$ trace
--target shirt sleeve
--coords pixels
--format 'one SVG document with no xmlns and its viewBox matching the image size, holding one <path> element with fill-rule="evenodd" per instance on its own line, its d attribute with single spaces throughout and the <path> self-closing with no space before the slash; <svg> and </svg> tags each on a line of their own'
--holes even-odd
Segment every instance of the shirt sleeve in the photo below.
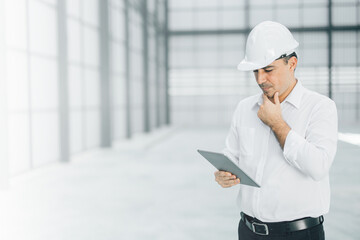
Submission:
<svg viewBox="0 0 360 240">
<path fill-rule="evenodd" d="M 239 163 L 239 142 L 237 128 L 237 120 L 236 113 L 238 111 L 234 111 L 236 112 L 233 114 L 231 125 L 227 136 L 225 142 L 225 147 L 223 150 L 223 154 L 237 164 Z"/>
<path fill-rule="evenodd" d="M 335 156 L 337 147 L 338 129 L 337 111 L 335 103 L 331 100 L 326 100 L 315 107 L 311 116 L 308 127 L 306 131 L 305 138 L 292 129 L 288 134 L 285 141 L 283 154 L 286 160 L 293 166 L 316 181 L 320 181 L 329 174 L 329 171 Z"/>
</svg>

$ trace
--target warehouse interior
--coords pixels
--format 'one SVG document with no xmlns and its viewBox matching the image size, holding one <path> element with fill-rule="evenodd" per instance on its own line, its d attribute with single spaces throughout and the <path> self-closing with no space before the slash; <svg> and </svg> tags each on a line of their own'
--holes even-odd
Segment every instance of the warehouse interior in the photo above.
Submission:
<svg viewBox="0 0 360 240">
<path fill-rule="evenodd" d="M 222 151 L 233 113 L 239 101 L 260 91 L 252 72 L 239 72 L 235 66 L 244 58 L 247 36 L 253 27 L 264 20 L 277 21 L 287 26 L 300 44 L 297 52 L 299 59 L 296 76 L 305 87 L 327 96 L 336 102 L 339 121 L 338 151 L 330 173 L 332 207 L 325 217 L 326 239 L 355 239 L 360 221 L 360 164 L 358 158 L 360 149 L 360 0 L 181 0 L 0 0 L 0 240 L 82 239 L 236 239 L 239 214 L 235 201 L 239 186 L 223 190 L 214 180 L 214 168 L 197 153 L 197 149 Z"/>
</svg>

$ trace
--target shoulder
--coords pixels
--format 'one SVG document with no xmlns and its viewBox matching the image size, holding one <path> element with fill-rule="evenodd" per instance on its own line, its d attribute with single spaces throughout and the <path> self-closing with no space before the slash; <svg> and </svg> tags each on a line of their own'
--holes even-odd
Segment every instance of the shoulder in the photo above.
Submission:
<svg viewBox="0 0 360 240">
<path fill-rule="evenodd" d="M 304 93 L 302 99 L 304 106 L 310 107 L 314 109 L 315 110 L 321 108 L 329 108 L 329 110 L 333 110 L 334 108 L 336 111 L 336 105 L 334 101 L 328 97 L 324 95 L 319 93 L 305 88 L 304 91 Z"/>
<path fill-rule="evenodd" d="M 260 98 L 262 94 L 260 93 L 253 95 L 245 98 L 243 99 L 237 104 L 236 111 L 240 111 L 248 109 L 250 109 L 257 103 Z"/>
<path fill-rule="evenodd" d="M 251 115 L 249 114 L 255 105 L 258 101 L 261 96 L 261 94 L 257 94 L 245 98 L 239 101 L 233 113 L 232 120 L 232 125 L 235 126 L 245 117 Z"/>
</svg>

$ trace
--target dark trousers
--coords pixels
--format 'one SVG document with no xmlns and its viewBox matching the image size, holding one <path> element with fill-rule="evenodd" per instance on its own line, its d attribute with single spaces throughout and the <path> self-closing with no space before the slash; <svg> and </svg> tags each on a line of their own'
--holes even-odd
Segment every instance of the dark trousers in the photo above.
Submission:
<svg viewBox="0 0 360 240">
<path fill-rule="evenodd" d="M 245 224 L 241 219 L 240 221 L 238 231 L 239 240 L 293 240 L 325 240 L 325 236 L 323 228 L 323 224 L 320 224 L 314 227 L 307 229 L 299 231 L 288 233 L 284 235 L 271 235 L 263 236 L 252 232 Z"/>
</svg>

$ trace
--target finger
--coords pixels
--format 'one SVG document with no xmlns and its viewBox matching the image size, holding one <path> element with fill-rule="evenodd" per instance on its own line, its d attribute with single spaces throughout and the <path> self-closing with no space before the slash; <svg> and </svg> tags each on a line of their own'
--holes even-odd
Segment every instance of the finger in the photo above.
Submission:
<svg viewBox="0 0 360 240">
<path fill-rule="evenodd" d="M 217 171 L 214 173 L 216 177 L 220 177 L 218 176 L 222 177 L 220 176 L 226 176 L 226 172 L 222 171 Z"/>
<path fill-rule="evenodd" d="M 236 178 L 236 176 L 225 176 L 223 177 L 219 177 L 219 180 L 224 181 L 235 180 Z"/>
<path fill-rule="evenodd" d="M 228 185 L 224 185 L 226 184 L 220 186 L 224 187 L 222 188 L 228 188 L 232 186 Z"/>
<path fill-rule="evenodd" d="M 219 176 L 225 179 L 235 179 L 236 177 L 237 176 L 229 172 L 223 172 L 225 173 Z"/>
<path fill-rule="evenodd" d="M 230 181 L 229 180 L 229 184 L 232 186 L 236 185 L 240 183 L 240 179 L 238 178 Z"/>
<path fill-rule="evenodd" d="M 240 180 L 238 179 L 234 180 L 231 180 L 222 182 L 221 185 L 223 187 L 227 187 L 225 188 L 230 187 L 231 187 L 236 185 L 240 183 Z"/>
<path fill-rule="evenodd" d="M 231 176 L 223 176 L 219 174 L 221 173 L 217 173 L 215 176 L 215 181 L 219 182 L 218 183 L 226 181 L 235 179 L 235 177 Z"/>
<path fill-rule="evenodd" d="M 230 182 L 228 181 L 224 181 L 220 182 L 220 185 L 225 188 L 231 187 L 232 186 Z"/>
<path fill-rule="evenodd" d="M 236 176 L 216 176 L 216 181 L 225 181 L 232 180 L 236 179 Z"/>
<path fill-rule="evenodd" d="M 279 94 L 277 91 L 274 96 L 274 100 L 276 105 L 280 104 L 279 98 Z"/>
<path fill-rule="evenodd" d="M 239 184 L 240 183 L 240 179 L 236 178 L 238 179 L 230 180 L 229 179 L 228 184 L 233 186 L 234 185 Z"/>
<path fill-rule="evenodd" d="M 235 184 L 240 183 L 240 179 L 238 178 L 234 178 L 236 179 L 231 179 L 220 181 L 223 182 L 224 184 L 231 185 Z"/>
<path fill-rule="evenodd" d="M 218 176 L 223 177 L 227 176 L 228 177 L 232 175 L 232 173 L 224 171 L 218 171 Z"/>
</svg>

